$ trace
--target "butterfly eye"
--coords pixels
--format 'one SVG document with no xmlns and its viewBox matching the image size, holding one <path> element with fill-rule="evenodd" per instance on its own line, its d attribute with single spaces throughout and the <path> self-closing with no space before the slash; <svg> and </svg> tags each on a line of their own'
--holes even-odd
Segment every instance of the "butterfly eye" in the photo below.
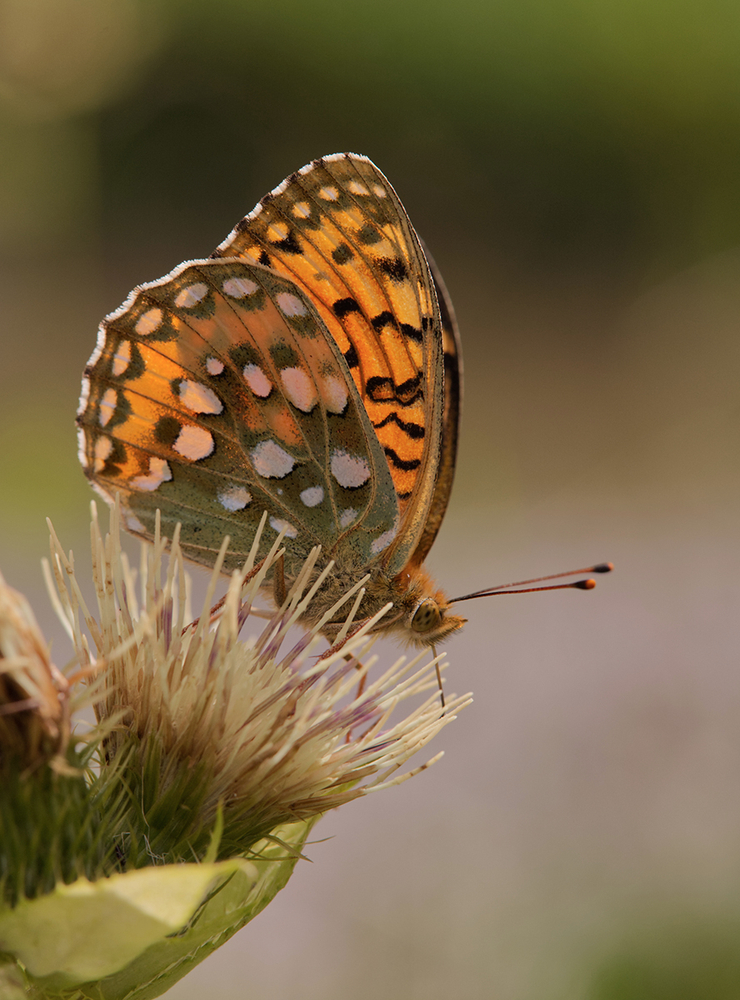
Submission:
<svg viewBox="0 0 740 1000">
<path fill-rule="evenodd" d="M 435 601 L 430 598 L 425 598 L 417 607 L 411 619 L 411 627 L 415 632 L 424 633 L 436 628 L 440 624 L 442 616 L 439 608 Z"/>
</svg>

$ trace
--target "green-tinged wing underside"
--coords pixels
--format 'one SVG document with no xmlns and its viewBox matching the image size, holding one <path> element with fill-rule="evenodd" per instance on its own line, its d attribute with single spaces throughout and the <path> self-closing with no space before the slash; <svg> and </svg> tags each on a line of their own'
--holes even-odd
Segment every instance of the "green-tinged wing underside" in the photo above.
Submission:
<svg viewBox="0 0 740 1000">
<path fill-rule="evenodd" d="M 292 575 L 315 543 L 360 574 L 391 545 L 398 525 L 398 502 L 386 459 L 341 353 L 309 298 L 291 281 L 265 267 L 243 260 L 226 259 L 185 263 L 161 281 L 137 288 L 124 305 L 101 325 L 98 348 L 87 368 L 80 411 L 81 457 L 87 474 L 108 500 L 120 493 L 130 529 L 148 538 L 153 535 L 156 508 L 162 511 L 163 532 L 169 536 L 180 521 L 184 554 L 196 561 L 211 565 L 226 533 L 232 537 L 228 567 L 239 565 L 247 555 L 264 510 L 269 520 L 259 554 L 264 555 L 281 529 L 286 529 L 286 574 Z"/>
</svg>

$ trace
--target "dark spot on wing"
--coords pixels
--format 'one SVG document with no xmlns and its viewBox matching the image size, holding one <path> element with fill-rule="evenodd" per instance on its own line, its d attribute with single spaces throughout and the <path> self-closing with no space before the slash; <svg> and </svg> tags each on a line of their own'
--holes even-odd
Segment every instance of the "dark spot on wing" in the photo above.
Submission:
<svg viewBox="0 0 740 1000">
<path fill-rule="evenodd" d="M 380 242 L 383 237 L 376 227 L 369 223 L 366 223 L 357 233 L 357 237 L 358 241 L 366 245 L 371 245 Z"/>
<path fill-rule="evenodd" d="M 399 258 L 388 258 L 384 257 L 378 259 L 378 265 L 383 272 L 395 281 L 404 281 L 408 276 L 408 269 L 404 261 Z"/>
<path fill-rule="evenodd" d="M 275 364 L 278 369 L 289 368 L 299 365 L 299 356 L 295 350 L 288 344 L 280 342 L 271 345 L 269 350 L 272 358 Z"/>
<path fill-rule="evenodd" d="M 408 422 L 401 420 L 395 412 L 392 412 L 381 421 L 373 424 L 374 428 L 379 429 L 393 422 L 412 439 L 421 439 L 425 437 L 425 428 L 414 422 Z"/>
<path fill-rule="evenodd" d="M 422 333 L 418 328 L 406 323 L 401 323 L 400 327 L 402 334 L 417 343 L 421 344 L 423 341 L 423 337 Z"/>
<path fill-rule="evenodd" d="M 274 241 L 273 245 L 282 251 L 289 254 L 298 254 L 302 253 L 302 250 L 292 231 L 283 239 L 278 241 Z"/>
<path fill-rule="evenodd" d="M 393 314 L 387 310 L 385 310 L 373 318 L 372 317 L 371 324 L 376 331 L 380 331 L 385 326 L 389 326 L 397 327 L 397 323 Z"/>
<path fill-rule="evenodd" d="M 422 395 L 421 382 L 421 375 L 417 375 L 396 386 L 390 378 L 385 376 L 374 376 L 368 379 L 365 387 L 367 395 L 375 402 L 382 402 L 395 401 L 405 406 L 414 402 Z"/>
<path fill-rule="evenodd" d="M 385 454 L 395 466 L 403 471 L 412 471 L 418 468 L 421 464 L 420 459 L 403 460 L 392 448 L 386 446 L 384 449 Z"/>
<path fill-rule="evenodd" d="M 181 422 L 171 416 L 164 416 L 159 418 L 155 426 L 154 433 L 156 440 L 165 445 L 171 447 L 179 435 L 182 428 Z"/>
<path fill-rule="evenodd" d="M 361 312 L 360 308 L 356 300 L 352 296 L 334 301 L 332 308 L 335 314 L 339 319 L 353 312 Z"/>
<path fill-rule="evenodd" d="M 341 265 L 352 259 L 354 255 L 350 247 L 346 244 L 342 243 L 333 250 L 331 255 L 336 264 Z"/>
</svg>

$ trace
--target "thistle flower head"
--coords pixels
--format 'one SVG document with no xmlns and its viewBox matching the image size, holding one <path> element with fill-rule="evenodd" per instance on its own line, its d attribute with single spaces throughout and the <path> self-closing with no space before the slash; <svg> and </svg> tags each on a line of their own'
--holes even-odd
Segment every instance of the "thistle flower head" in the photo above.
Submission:
<svg viewBox="0 0 740 1000">
<path fill-rule="evenodd" d="M 82 668 L 98 668 L 93 702 L 99 723 L 105 728 L 103 767 L 125 768 L 128 786 L 141 808 L 141 829 L 127 831 L 120 849 L 128 866 L 203 858 L 220 814 L 224 817 L 217 858 L 243 853 L 281 823 L 312 819 L 331 808 L 410 776 L 393 777 L 399 768 L 452 718 L 466 699 L 452 699 L 443 710 L 438 694 L 434 662 L 401 659 L 357 694 L 358 681 L 375 665 L 369 654 L 371 622 L 338 651 L 318 656 L 320 640 L 316 630 L 285 650 L 289 629 L 301 617 L 331 568 L 311 583 L 318 550 L 312 554 L 282 607 L 261 624 L 260 633 L 243 641 L 239 638 L 272 563 L 280 557 L 280 537 L 264 562 L 255 566 L 256 545 L 242 570 L 232 575 L 225 598 L 211 611 L 227 541 L 214 569 L 201 615 L 193 621 L 188 608 L 188 583 L 177 538 L 173 538 L 165 569 L 166 541 L 159 537 L 143 550 L 138 581 L 120 548 L 116 510 L 112 512 L 112 530 L 105 539 L 93 516 L 93 571 L 98 607 L 97 618 L 85 606 L 70 562 L 54 540 L 52 562 L 63 615 Z M 421 694 L 422 700 L 404 716 L 398 709 Z M 349 609 L 359 585 L 339 601 Z M 92 639 L 91 649 L 82 628 L 83 621 Z"/>
</svg>

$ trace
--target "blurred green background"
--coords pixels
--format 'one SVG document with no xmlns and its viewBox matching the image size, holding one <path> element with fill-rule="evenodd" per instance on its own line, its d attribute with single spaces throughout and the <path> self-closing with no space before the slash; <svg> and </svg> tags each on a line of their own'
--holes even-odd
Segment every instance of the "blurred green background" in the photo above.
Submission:
<svg viewBox="0 0 740 1000">
<path fill-rule="evenodd" d="M 219 997 L 391 998 L 533 1000 L 721 1000 L 740 997 L 740 680 L 737 672 L 740 316 L 740 5 L 729 0 L 500 0 L 373 0 L 0 0 L 0 565 L 9 581 L 31 595 L 61 664 L 68 654 L 39 583 L 47 514 L 84 564 L 89 490 L 77 464 L 73 421 L 81 375 L 101 316 L 117 307 L 134 284 L 156 278 L 184 259 L 206 256 L 267 189 L 317 155 L 349 149 L 369 155 L 391 179 L 443 272 L 459 314 L 467 369 L 465 418 L 456 491 L 430 566 L 452 594 L 607 558 L 619 568 L 588 597 L 564 594 L 470 604 L 467 630 L 450 644 L 450 688 L 476 692 L 476 703 L 436 741 L 448 756 L 421 778 L 324 819 L 311 858 L 267 912 L 171 992 L 172 998 Z"/>
</svg>

